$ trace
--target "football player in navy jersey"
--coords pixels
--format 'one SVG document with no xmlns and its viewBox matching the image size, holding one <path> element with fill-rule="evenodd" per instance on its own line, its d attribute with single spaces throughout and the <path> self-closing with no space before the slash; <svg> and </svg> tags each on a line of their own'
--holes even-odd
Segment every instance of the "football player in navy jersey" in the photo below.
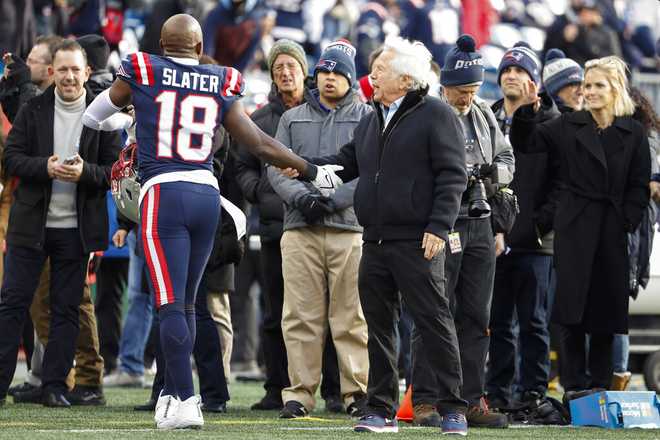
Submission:
<svg viewBox="0 0 660 440">
<path fill-rule="evenodd" d="M 220 207 L 219 187 L 212 173 L 212 139 L 218 125 L 222 123 L 232 136 L 262 160 L 281 168 L 292 168 L 323 192 L 330 193 L 342 182 L 333 171 L 342 168 L 332 165 L 316 168 L 261 131 L 246 114 L 238 100 L 244 89 L 243 77 L 235 68 L 212 65 L 199 65 L 198 59 L 202 52 L 202 35 L 200 25 L 192 16 L 181 14 L 168 18 L 161 30 L 161 45 L 164 57 L 139 52 L 122 61 L 116 81 L 88 107 L 83 119 L 85 125 L 102 130 L 114 129 L 110 116 L 131 103 L 135 106 L 138 153 L 138 171 L 141 187 L 139 202 L 140 206 L 141 239 L 160 317 L 160 334 L 166 367 L 165 385 L 157 402 L 155 419 L 159 429 L 200 428 L 203 424 L 199 397 L 194 394 L 190 357 L 195 339 L 195 293 L 211 250 Z"/>
</svg>

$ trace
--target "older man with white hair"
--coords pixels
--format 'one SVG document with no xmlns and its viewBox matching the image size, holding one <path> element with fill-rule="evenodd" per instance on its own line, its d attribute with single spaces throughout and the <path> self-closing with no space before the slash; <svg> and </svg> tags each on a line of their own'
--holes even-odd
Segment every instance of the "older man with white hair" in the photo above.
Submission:
<svg viewBox="0 0 660 440">
<path fill-rule="evenodd" d="M 363 249 L 359 272 L 359 294 L 368 327 L 369 372 L 367 413 L 355 426 L 356 431 L 397 432 L 395 409 L 398 403 L 398 372 L 396 366 L 396 328 L 402 299 L 420 333 L 432 371 L 441 388 L 438 407 L 443 416 L 442 433 L 463 435 L 467 434 L 466 403 L 459 397 L 462 380 L 457 337 L 445 289 L 445 244 L 450 238 L 467 182 L 464 141 L 458 119 L 450 107 L 438 99 L 427 96 L 431 55 L 424 45 L 396 37 L 386 40 L 383 52 L 374 61 L 371 74 L 374 88 L 374 112 L 364 116 L 355 129 L 352 141 L 342 147 L 339 154 L 311 160 L 318 164 L 338 164 L 344 168 L 336 174 L 345 182 L 360 177 L 355 193 L 354 208 L 359 222 L 363 227 Z"/>
</svg>

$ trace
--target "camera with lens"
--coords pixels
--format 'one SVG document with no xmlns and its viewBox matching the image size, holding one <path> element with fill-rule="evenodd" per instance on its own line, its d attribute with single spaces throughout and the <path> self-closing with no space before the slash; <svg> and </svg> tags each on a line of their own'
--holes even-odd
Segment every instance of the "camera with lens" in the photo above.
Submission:
<svg viewBox="0 0 660 440">
<path fill-rule="evenodd" d="M 479 217 L 490 214 L 491 208 L 487 200 L 487 196 L 482 174 L 480 165 L 475 165 L 468 168 L 468 217 Z"/>
<path fill-rule="evenodd" d="M 504 185 L 508 185 L 512 180 L 513 176 L 506 165 L 500 164 L 479 164 L 468 167 L 468 187 L 467 191 L 468 201 L 468 217 L 480 217 L 491 213 L 491 206 L 488 201 L 497 191 L 497 187 Z M 489 191 L 488 192 L 486 186 L 488 186 Z M 483 182 L 487 181 L 488 185 Z"/>
</svg>

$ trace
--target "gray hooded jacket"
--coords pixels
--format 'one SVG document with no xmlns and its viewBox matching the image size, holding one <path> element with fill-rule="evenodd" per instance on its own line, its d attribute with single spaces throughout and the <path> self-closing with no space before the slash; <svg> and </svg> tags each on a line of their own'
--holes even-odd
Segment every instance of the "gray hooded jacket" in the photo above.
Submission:
<svg viewBox="0 0 660 440">
<path fill-rule="evenodd" d="M 495 116 L 487 102 L 476 96 L 468 116 L 476 132 L 477 141 L 479 150 L 472 152 L 466 152 L 466 158 L 469 163 L 480 163 L 505 165 L 512 176 L 515 170 L 515 160 L 512 148 L 500 129 Z M 464 194 L 459 215 L 459 218 L 468 218 L 468 201 Z M 499 182 L 502 184 L 507 184 L 511 182 Z M 490 214 L 483 216 L 487 218 Z"/>
<path fill-rule="evenodd" d="M 371 111 L 371 107 L 358 101 L 354 91 L 350 90 L 336 108 L 329 111 L 320 105 L 317 89 L 307 92 L 312 96 L 307 96 L 304 104 L 287 111 L 282 115 L 277 130 L 276 139 L 293 150 L 296 154 L 310 158 L 337 154 L 341 147 L 352 139 L 353 131 L 362 117 Z M 271 167 L 268 167 L 268 177 L 275 191 L 285 203 L 285 212 L 283 230 L 287 230 L 309 226 L 301 212 L 295 207 L 301 196 L 318 191 L 309 183 L 287 178 Z M 324 217 L 318 224 L 339 229 L 362 232 L 353 209 L 354 192 L 357 185 L 357 179 L 339 187 L 331 197 L 337 208 L 335 212 Z"/>
</svg>

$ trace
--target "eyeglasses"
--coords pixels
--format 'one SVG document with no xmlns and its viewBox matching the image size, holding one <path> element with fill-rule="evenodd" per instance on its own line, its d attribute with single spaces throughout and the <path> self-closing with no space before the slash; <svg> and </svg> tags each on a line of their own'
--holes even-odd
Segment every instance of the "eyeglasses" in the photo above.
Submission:
<svg viewBox="0 0 660 440">
<path fill-rule="evenodd" d="M 283 72 L 286 67 L 289 71 L 297 70 L 295 69 L 298 65 L 297 63 L 291 62 L 292 63 L 275 64 L 272 69 L 275 73 L 279 73 Z"/>
</svg>

